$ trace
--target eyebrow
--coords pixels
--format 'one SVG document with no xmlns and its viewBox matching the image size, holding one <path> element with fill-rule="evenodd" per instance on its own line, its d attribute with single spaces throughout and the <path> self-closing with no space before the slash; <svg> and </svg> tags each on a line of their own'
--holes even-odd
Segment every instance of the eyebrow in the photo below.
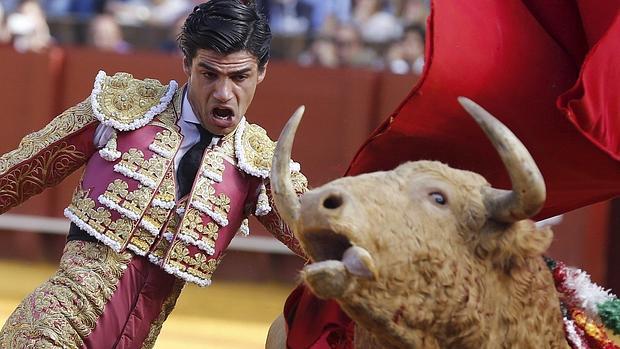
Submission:
<svg viewBox="0 0 620 349">
<path fill-rule="evenodd" d="M 228 76 L 229 75 L 239 75 L 247 73 L 253 70 L 252 69 L 251 67 L 246 67 L 233 71 L 229 72 Z M 198 65 L 199 66 L 209 71 L 210 71 L 218 73 L 221 71 L 212 66 L 207 63 L 203 62 L 199 62 Z"/>
</svg>

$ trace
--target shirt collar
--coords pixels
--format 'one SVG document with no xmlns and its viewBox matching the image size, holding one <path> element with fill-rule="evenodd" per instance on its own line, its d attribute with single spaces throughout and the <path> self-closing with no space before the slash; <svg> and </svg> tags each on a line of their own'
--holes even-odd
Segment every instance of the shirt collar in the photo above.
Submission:
<svg viewBox="0 0 620 349">
<path fill-rule="evenodd" d="M 181 112 L 181 119 L 185 122 L 195 124 L 200 124 L 200 122 L 193 110 L 189 101 L 188 96 L 188 89 L 186 86 L 184 93 L 183 102 Z"/>
</svg>

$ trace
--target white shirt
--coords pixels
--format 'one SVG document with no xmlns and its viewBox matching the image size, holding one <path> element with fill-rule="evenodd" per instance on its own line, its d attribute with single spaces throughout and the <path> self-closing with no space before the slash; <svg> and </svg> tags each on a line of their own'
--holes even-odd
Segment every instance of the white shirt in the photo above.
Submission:
<svg viewBox="0 0 620 349">
<path fill-rule="evenodd" d="M 174 168 L 178 169 L 179 163 L 181 159 L 192 146 L 200 141 L 200 133 L 197 127 L 200 123 L 190 104 L 185 89 L 181 110 L 181 115 L 176 124 L 180 127 L 183 138 L 180 146 L 174 158 Z M 114 130 L 109 126 L 101 124 L 97 128 L 94 135 L 93 142 L 96 148 L 99 149 L 103 148 L 111 137 Z M 211 141 L 209 147 L 211 147 L 217 143 L 221 137 L 214 136 Z"/>
<path fill-rule="evenodd" d="M 175 168 L 178 169 L 179 163 L 184 154 L 194 145 L 200 141 L 200 133 L 198 129 L 200 122 L 193 110 L 190 104 L 185 89 L 184 93 L 183 102 L 181 109 L 181 116 L 177 122 L 177 124 L 181 129 L 181 134 L 184 136 L 179 149 L 174 160 Z M 209 148 L 211 147 L 219 141 L 220 137 L 214 136 L 211 141 Z"/>
</svg>

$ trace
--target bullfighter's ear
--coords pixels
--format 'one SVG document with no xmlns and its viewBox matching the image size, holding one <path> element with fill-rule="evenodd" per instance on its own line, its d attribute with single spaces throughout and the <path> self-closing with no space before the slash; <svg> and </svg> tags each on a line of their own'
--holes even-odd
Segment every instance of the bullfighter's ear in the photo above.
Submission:
<svg viewBox="0 0 620 349">
<path fill-rule="evenodd" d="M 490 229 L 493 233 L 485 234 L 483 233 L 477 249 L 477 254 L 485 256 L 491 260 L 495 266 L 508 271 L 524 265 L 528 259 L 542 256 L 548 250 L 553 238 L 553 233 L 549 227 L 545 227 L 541 229 L 537 228 L 534 222 L 530 220 L 524 220 L 500 227 L 496 226 Z M 489 224 L 497 225 L 491 222 Z"/>
</svg>

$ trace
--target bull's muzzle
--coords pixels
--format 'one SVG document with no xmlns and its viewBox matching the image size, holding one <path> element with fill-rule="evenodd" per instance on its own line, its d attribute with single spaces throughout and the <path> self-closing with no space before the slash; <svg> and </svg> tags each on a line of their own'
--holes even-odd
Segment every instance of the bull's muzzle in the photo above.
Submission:
<svg viewBox="0 0 620 349">
<path fill-rule="evenodd" d="M 351 202 L 346 194 L 331 188 L 319 188 L 305 194 L 301 199 L 301 208 L 297 225 L 298 229 L 297 234 L 305 249 L 313 261 L 334 260 L 341 260 L 346 250 L 352 246 L 350 239 L 352 226 L 348 223 L 351 219 Z"/>
<path fill-rule="evenodd" d="M 299 215 L 297 235 L 304 249 L 315 264 L 330 261 L 327 265 L 333 268 L 333 261 L 339 261 L 345 270 L 351 274 L 360 277 L 373 279 L 377 278 L 377 270 L 371 255 L 368 251 L 358 245 L 357 236 L 360 230 L 359 226 L 368 226 L 364 222 L 364 217 L 360 217 L 356 201 L 352 199 L 346 191 L 334 186 L 325 186 L 306 193 L 301 199 L 301 209 Z M 317 269 L 316 265 L 308 270 Z"/>
<path fill-rule="evenodd" d="M 351 240 L 353 229 L 352 221 L 355 213 L 355 204 L 345 192 L 333 187 L 324 187 L 305 193 L 300 201 L 293 190 L 290 178 L 290 164 L 291 150 L 295 132 L 303 114 L 304 108 L 300 107 L 286 124 L 278 141 L 274 157 L 270 179 L 275 203 L 280 215 L 287 225 L 293 229 L 302 246 L 313 262 L 338 261 L 353 275 L 370 278 L 376 278 L 377 271 L 371 256 L 365 249 L 354 245 Z M 321 266 L 314 265 L 315 270 Z"/>
</svg>

